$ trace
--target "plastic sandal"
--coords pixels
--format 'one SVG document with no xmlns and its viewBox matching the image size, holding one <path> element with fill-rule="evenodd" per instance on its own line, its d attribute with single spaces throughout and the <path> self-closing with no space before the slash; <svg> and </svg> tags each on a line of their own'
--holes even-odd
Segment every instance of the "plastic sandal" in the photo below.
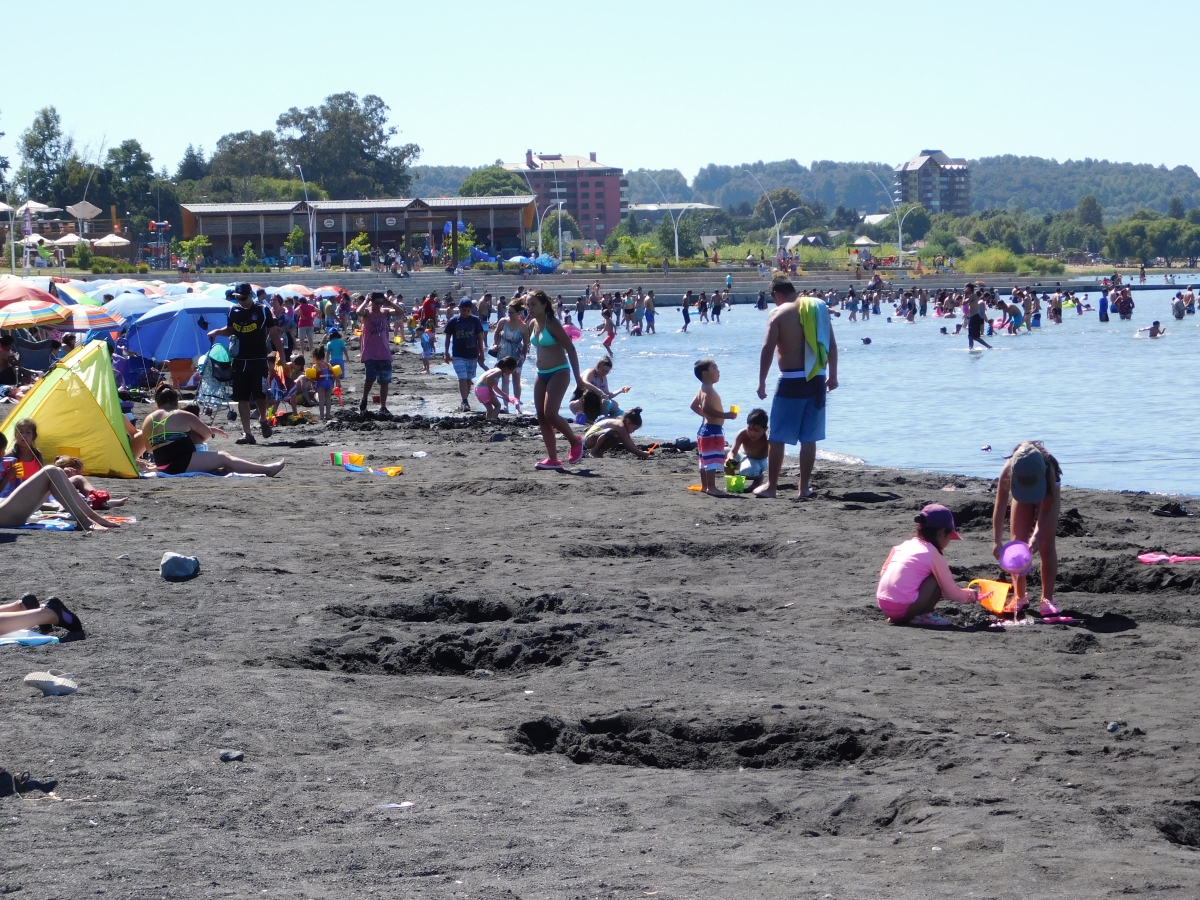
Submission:
<svg viewBox="0 0 1200 900">
<path fill-rule="evenodd" d="M 1042 617 L 1052 617 L 1057 616 L 1061 613 L 1059 609 L 1052 601 L 1042 600 L 1039 605 L 1039 612 Z"/>
<path fill-rule="evenodd" d="M 952 627 L 953 623 L 948 619 L 934 612 L 930 612 L 917 616 L 910 620 L 907 624 L 914 626 L 932 628 L 945 628 Z"/>
<path fill-rule="evenodd" d="M 73 674 L 51 669 L 51 670 L 31 673 L 24 678 L 24 682 L 41 690 L 44 696 L 58 696 L 72 694 L 78 689 Z"/>
<path fill-rule="evenodd" d="M 577 439 L 577 441 L 571 445 L 571 449 L 568 458 L 568 462 L 572 464 L 578 463 L 583 458 L 584 452 L 584 445 L 582 439 Z"/>
<path fill-rule="evenodd" d="M 562 471 L 562 466 L 561 462 L 547 458 L 535 464 L 535 469 L 542 470 Z"/>
</svg>

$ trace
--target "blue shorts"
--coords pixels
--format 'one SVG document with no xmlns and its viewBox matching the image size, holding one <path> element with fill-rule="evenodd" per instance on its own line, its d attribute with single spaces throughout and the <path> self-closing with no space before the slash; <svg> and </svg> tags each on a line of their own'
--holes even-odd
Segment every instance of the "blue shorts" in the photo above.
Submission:
<svg viewBox="0 0 1200 900">
<path fill-rule="evenodd" d="M 781 397 L 777 391 L 773 400 L 770 416 L 770 426 L 769 441 L 782 444 L 812 443 L 825 439 L 825 424 L 826 418 L 823 397 L 818 407 L 818 398 L 797 398 Z"/>
<path fill-rule="evenodd" d="M 747 458 L 742 460 L 738 469 L 738 474 L 754 479 L 762 477 L 767 474 L 768 462 L 767 458 L 759 459 Z"/>
<path fill-rule="evenodd" d="M 369 360 L 363 361 L 366 381 L 375 382 L 382 384 L 390 384 L 392 380 L 392 362 L 390 358 L 386 360 Z"/>
<path fill-rule="evenodd" d="M 473 358 L 452 357 L 452 364 L 458 380 L 463 381 L 473 381 L 476 375 L 478 366 L 477 359 Z"/>
</svg>

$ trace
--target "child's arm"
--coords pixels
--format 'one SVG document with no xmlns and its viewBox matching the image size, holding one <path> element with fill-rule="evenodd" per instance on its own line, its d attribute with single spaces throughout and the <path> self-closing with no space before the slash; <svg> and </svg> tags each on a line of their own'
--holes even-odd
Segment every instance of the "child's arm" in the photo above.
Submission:
<svg viewBox="0 0 1200 900">
<path fill-rule="evenodd" d="M 634 442 L 627 428 L 622 424 L 615 428 L 621 440 L 623 445 L 627 450 L 641 459 L 645 459 L 649 457 L 650 453 L 646 451 L 642 451 Z"/>
<path fill-rule="evenodd" d="M 707 398 L 702 390 L 694 398 L 690 406 L 691 411 L 704 418 Z"/>
<path fill-rule="evenodd" d="M 737 457 L 739 449 L 741 449 L 746 439 L 747 435 L 746 429 L 742 429 L 738 433 L 733 444 L 726 457 L 727 461 L 732 461 Z"/>
</svg>

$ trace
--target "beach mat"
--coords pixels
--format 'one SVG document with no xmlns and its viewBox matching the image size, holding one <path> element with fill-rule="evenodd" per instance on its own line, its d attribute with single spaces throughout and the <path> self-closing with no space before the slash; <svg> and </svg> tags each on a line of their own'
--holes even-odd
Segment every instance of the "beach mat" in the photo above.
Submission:
<svg viewBox="0 0 1200 900">
<path fill-rule="evenodd" d="M 191 472 L 176 474 L 169 474 L 162 472 L 151 472 L 141 474 L 145 478 L 179 478 L 202 477 L 246 478 L 251 478 L 268 477 L 263 474 L 237 473 L 230 473 L 223 476 L 215 475 L 214 473 L 196 472 Z"/>
<path fill-rule="evenodd" d="M 0 635 L 0 646 L 12 645 L 29 646 L 37 646 L 52 643 L 58 643 L 59 639 L 51 635 L 45 635 L 35 630 L 20 630 Z"/>
<path fill-rule="evenodd" d="M 73 517 L 66 513 L 46 512 L 37 512 L 30 517 L 24 525 L 14 527 L 21 530 L 73 531 L 77 529 L 77 525 Z M 133 516 L 123 516 L 112 515 L 107 516 L 122 525 L 133 524 L 138 520 Z"/>
</svg>

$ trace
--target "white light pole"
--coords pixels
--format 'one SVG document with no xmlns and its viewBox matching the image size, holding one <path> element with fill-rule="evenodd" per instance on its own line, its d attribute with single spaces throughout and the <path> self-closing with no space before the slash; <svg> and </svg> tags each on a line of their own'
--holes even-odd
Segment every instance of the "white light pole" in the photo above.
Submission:
<svg viewBox="0 0 1200 900">
<path fill-rule="evenodd" d="M 310 264 L 310 269 L 316 270 L 316 265 L 314 215 L 307 192 L 306 179 L 300 164 L 295 164 L 301 175 L 309 224 Z"/>
<path fill-rule="evenodd" d="M 556 202 L 558 207 L 557 214 L 558 236 L 558 254 L 560 261 L 564 258 L 562 234 L 562 223 L 561 218 L 564 201 L 560 200 Z"/>
<path fill-rule="evenodd" d="M 671 205 L 666 196 L 657 182 L 649 173 L 644 171 L 643 174 L 650 179 L 662 197 L 666 211 L 672 222 L 674 233 L 674 252 L 676 265 L 680 263 L 679 242 L 679 237 L 678 232 L 679 222 L 683 214 L 687 209 L 682 209 L 678 217 L 674 215 Z"/>
<path fill-rule="evenodd" d="M 788 216 L 804 207 L 802 206 L 797 206 L 784 213 L 779 219 L 777 225 L 777 252 L 781 245 L 779 230 L 781 226 L 786 220 Z"/>
<path fill-rule="evenodd" d="M 923 208 L 920 204 L 916 204 L 908 209 L 900 219 L 898 227 L 898 254 L 900 258 L 900 265 L 903 269 L 902 227 L 904 221 L 911 212 L 918 208 Z"/>
<path fill-rule="evenodd" d="M 775 220 L 777 236 L 777 244 L 776 248 L 778 256 L 780 248 L 780 230 L 779 232 L 780 219 L 776 216 L 772 202 L 768 192 L 754 173 L 748 168 L 742 169 L 750 174 L 760 188 L 764 197 L 768 200 L 769 205 L 772 215 Z"/>
</svg>

